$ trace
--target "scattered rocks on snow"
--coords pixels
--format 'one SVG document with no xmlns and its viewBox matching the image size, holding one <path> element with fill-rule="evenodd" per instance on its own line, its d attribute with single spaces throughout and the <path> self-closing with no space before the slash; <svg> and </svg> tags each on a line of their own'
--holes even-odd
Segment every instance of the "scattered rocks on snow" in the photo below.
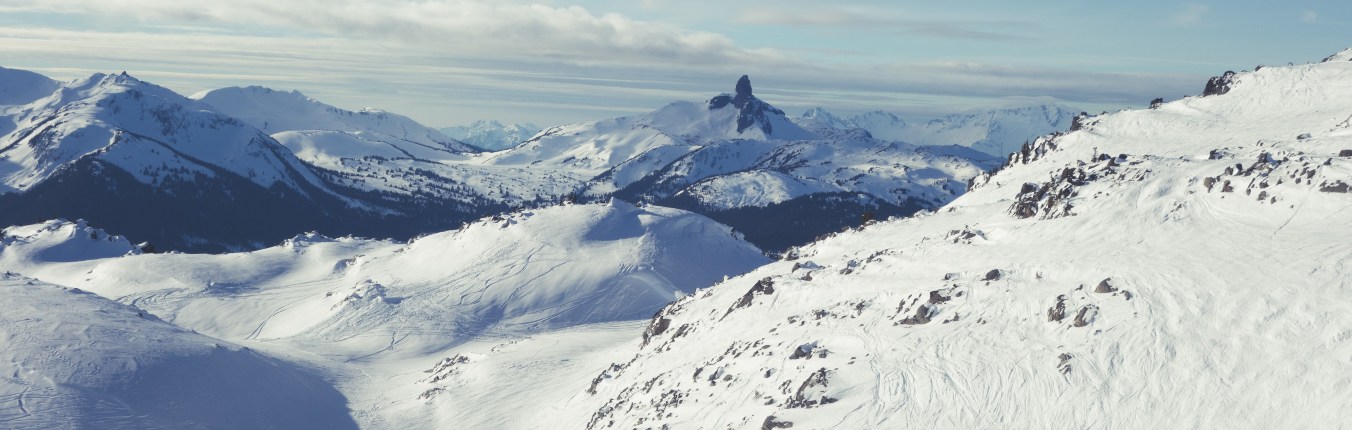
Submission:
<svg viewBox="0 0 1352 430">
<path fill-rule="evenodd" d="M 1066 304 L 1068 297 L 1064 295 L 1059 295 L 1054 306 L 1048 309 L 1048 322 L 1060 322 L 1066 318 Z"/>
<path fill-rule="evenodd" d="M 795 395 L 791 397 L 786 405 L 787 408 L 808 408 L 833 403 L 838 400 L 825 395 L 829 382 L 829 371 L 825 368 L 820 368 L 806 379 L 796 392 Z"/>
<path fill-rule="evenodd" d="M 1073 327 L 1084 327 L 1092 323 L 1097 319 L 1099 308 L 1095 305 L 1090 304 L 1082 307 L 1076 316 L 1073 322 Z"/>
<path fill-rule="evenodd" d="M 748 307 L 752 304 L 755 296 L 760 295 L 770 295 L 774 293 L 773 282 L 771 278 L 767 277 L 760 280 L 750 289 L 736 302 L 732 305 L 724 316 L 725 317 L 736 309 Z"/>
<path fill-rule="evenodd" d="M 1057 366 L 1059 371 L 1063 374 L 1068 374 L 1072 371 L 1072 367 L 1070 361 L 1073 357 L 1073 355 L 1068 353 L 1063 353 L 1059 355 L 1060 362 Z"/>
</svg>

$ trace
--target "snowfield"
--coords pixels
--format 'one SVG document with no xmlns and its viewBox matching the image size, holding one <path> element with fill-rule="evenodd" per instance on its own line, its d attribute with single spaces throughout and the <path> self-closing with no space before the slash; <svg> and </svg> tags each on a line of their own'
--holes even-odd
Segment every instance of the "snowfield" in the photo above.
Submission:
<svg viewBox="0 0 1352 430">
<path fill-rule="evenodd" d="M 820 428 L 1228 428 L 1334 428 L 1352 425 L 1344 411 L 1352 406 L 1352 301 L 1352 199 L 1346 184 L 1352 181 L 1352 98 L 1352 63 L 1328 63 L 1238 73 L 1226 94 L 1189 98 L 1149 109 L 1091 118 L 1080 131 L 1044 138 L 1011 157 L 1010 166 L 977 182 L 974 190 L 934 213 L 845 233 L 797 250 L 783 260 L 673 303 L 652 319 L 641 344 L 617 350 L 611 367 L 599 370 L 594 395 L 574 397 L 560 422 L 574 428 Z"/>
<path fill-rule="evenodd" d="M 0 245 L 0 268 L 90 291 L 136 307 L 176 325 L 326 370 L 347 395 L 359 398 L 357 422 L 382 422 L 401 418 L 387 413 L 388 405 L 423 404 L 422 393 L 433 387 L 415 378 L 388 386 L 389 378 L 425 371 L 467 342 L 501 338 L 516 342 L 533 333 L 595 324 L 643 320 L 674 299 L 731 276 L 744 273 L 768 262 L 759 250 L 739 239 L 730 229 L 693 213 L 658 207 L 636 207 L 618 200 L 608 204 L 563 206 L 485 219 L 459 230 L 426 236 L 407 243 L 304 235 L 256 252 L 215 255 L 175 254 L 142 254 L 126 240 L 79 223 L 57 221 L 7 229 Z M 611 332 L 610 339 L 632 340 L 632 332 Z M 436 428 L 444 426 L 433 420 L 420 425 Z M 597 345 L 582 341 L 576 348 L 591 348 Z M 580 375 L 590 373 L 590 367 L 572 370 Z"/>
<path fill-rule="evenodd" d="M 792 230 L 823 207 L 846 206 L 848 218 L 890 202 L 925 202 L 935 209 L 833 233 L 771 261 L 742 232 L 697 213 L 618 199 L 511 211 L 403 242 L 305 233 L 257 251 L 220 254 L 157 253 L 80 221 L 54 220 L 0 230 L 0 290 L 10 303 L 0 317 L 0 428 L 174 428 L 569 429 L 1088 428 L 1352 428 L 1352 263 L 1352 63 L 1347 50 L 1322 63 L 1227 73 L 1208 82 L 1204 94 L 1143 109 L 1074 119 L 1067 130 L 1031 139 L 991 172 L 971 147 L 910 145 L 876 138 L 850 124 L 888 119 L 880 115 L 848 121 L 815 111 L 801 127 L 751 94 L 749 79 L 704 104 L 677 103 L 649 115 L 552 128 L 513 149 L 494 153 L 446 152 L 446 159 L 416 157 L 407 145 L 367 138 L 374 129 L 292 129 L 261 138 L 285 141 L 303 160 L 366 189 L 417 195 L 437 185 L 454 194 L 482 185 L 505 197 L 559 183 L 583 184 L 581 201 L 617 195 L 690 204 L 717 214 L 810 202 L 784 214 L 740 213 L 745 226 Z M 41 129 L 94 139 L 61 141 L 73 155 L 107 142 L 96 119 L 119 115 L 104 103 L 82 103 L 48 115 L 87 109 L 95 113 L 37 125 L 12 105 L 2 112 L 25 132 Z M 18 189 L 49 165 L 25 144 L 4 148 L 24 163 L 8 165 L 5 185 Z M 109 76 L 87 86 L 156 107 L 129 77 Z M 56 106 L 67 88 L 41 104 L 30 94 L 0 86 L 0 99 Z M 181 105 L 186 118 L 216 118 L 204 107 Z M 327 119 L 314 101 L 298 98 L 306 111 Z M 426 182 L 400 182 L 417 167 Z M 459 172 L 454 182 L 436 180 L 438 172 Z M 263 157 L 228 158 L 246 166 Z M 513 168 L 539 176 L 509 176 Z"/>
<path fill-rule="evenodd" d="M 347 400 L 315 371 L 168 324 L 143 310 L 109 300 L 84 291 L 57 286 L 11 274 L 0 275 L 0 288 L 7 302 L 0 319 L 0 399 L 0 428 L 76 429 L 81 428 L 196 428 L 329 429 L 358 428 L 349 416 Z"/>
</svg>

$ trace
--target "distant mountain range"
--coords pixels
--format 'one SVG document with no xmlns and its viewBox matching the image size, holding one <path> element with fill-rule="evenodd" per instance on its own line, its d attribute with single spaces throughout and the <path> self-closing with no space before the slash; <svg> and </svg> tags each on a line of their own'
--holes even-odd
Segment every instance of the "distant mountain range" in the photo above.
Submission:
<svg viewBox="0 0 1352 430">
<path fill-rule="evenodd" d="M 863 221 L 936 208 L 964 192 L 968 180 L 997 165 L 999 158 L 954 145 L 918 145 L 876 137 L 901 121 L 883 113 L 841 120 L 817 110 L 811 117 L 831 125 L 791 117 L 753 94 L 749 77 L 741 77 L 732 91 L 701 102 L 675 102 L 649 114 L 553 127 L 534 133 L 529 128 L 482 121 L 463 130 L 465 136 L 514 144 L 495 152 L 459 140 L 400 115 L 372 109 L 349 112 L 294 92 L 257 87 L 229 87 L 185 97 L 125 74 L 101 75 L 62 84 L 30 72 L 2 69 L 0 100 L 0 203 L 15 209 L 0 213 L 0 226 L 54 218 L 80 218 L 149 242 L 161 250 L 214 251 L 257 249 L 303 231 L 317 230 L 328 234 L 404 238 L 456 227 L 461 223 L 514 208 L 544 206 L 564 201 L 603 201 L 613 197 L 692 210 L 733 226 L 759 247 L 775 253 Z"/>
<path fill-rule="evenodd" d="M 445 135 L 471 145 L 491 151 L 506 149 L 514 146 L 530 138 L 541 131 L 540 127 L 529 123 L 504 125 L 496 120 L 479 120 L 469 125 L 446 127 L 438 130 Z"/>
<path fill-rule="evenodd" d="M 937 146 L 954 145 L 968 147 L 996 157 L 1005 157 L 1034 137 L 1068 129 L 1074 117 L 1080 113 L 1055 103 L 955 114 L 919 123 L 908 123 L 894 114 L 882 111 L 875 111 L 849 117 L 839 117 L 822 108 L 813 108 L 793 120 L 800 125 L 811 130 L 832 129 L 861 129 L 866 131 L 874 138 L 891 141 L 899 141 L 922 146 Z"/>
</svg>

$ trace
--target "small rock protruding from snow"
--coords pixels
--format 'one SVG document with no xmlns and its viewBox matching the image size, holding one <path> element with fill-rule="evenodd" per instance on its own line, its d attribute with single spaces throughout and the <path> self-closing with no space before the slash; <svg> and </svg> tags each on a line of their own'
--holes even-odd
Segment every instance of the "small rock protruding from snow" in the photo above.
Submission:
<svg viewBox="0 0 1352 430">
<path fill-rule="evenodd" d="M 1112 285 L 1112 278 L 1108 278 L 1101 281 L 1096 287 L 1094 291 L 1096 293 L 1112 293 L 1117 291 L 1120 289 Z"/>
</svg>

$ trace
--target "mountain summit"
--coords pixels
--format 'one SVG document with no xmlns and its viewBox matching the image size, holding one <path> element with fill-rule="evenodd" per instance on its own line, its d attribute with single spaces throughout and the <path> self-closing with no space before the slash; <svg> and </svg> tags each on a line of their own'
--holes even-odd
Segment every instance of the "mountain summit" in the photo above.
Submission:
<svg viewBox="0 0 1352 430">
<path fill-rule="evenodd" d="M 735 94 L 722 94 L 709 100 L 708 109 L 713 111 L 722 109 L 730 105 L 738 111 L 736 119 L 737 133 L 743 133 L 748 129 L 754 127 L 762 131 L 767 137 L 773 135 L 775 120 L 784 119 L 784 112 L 760 100 L 753 95 L 749 75 L 742 75 L 735 86 Z"/>
</svg>

